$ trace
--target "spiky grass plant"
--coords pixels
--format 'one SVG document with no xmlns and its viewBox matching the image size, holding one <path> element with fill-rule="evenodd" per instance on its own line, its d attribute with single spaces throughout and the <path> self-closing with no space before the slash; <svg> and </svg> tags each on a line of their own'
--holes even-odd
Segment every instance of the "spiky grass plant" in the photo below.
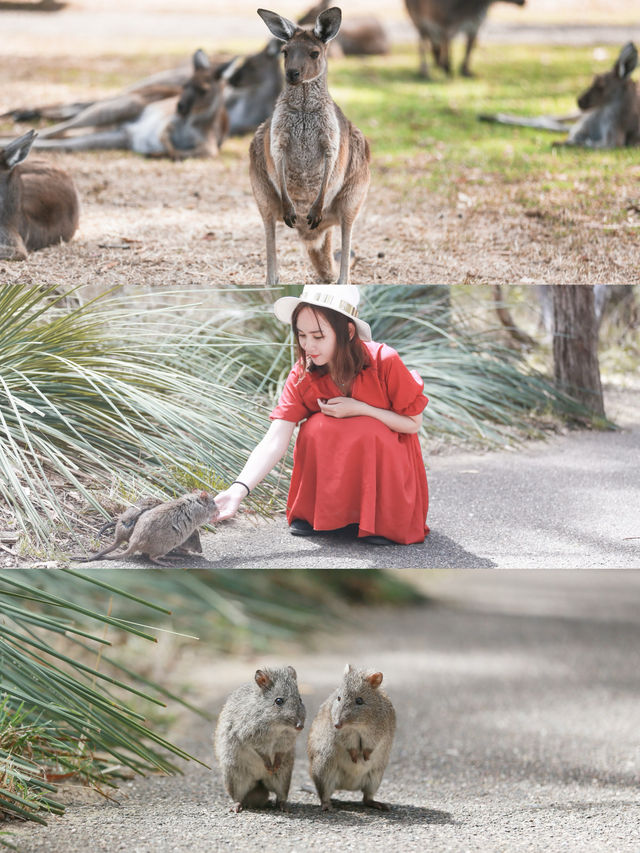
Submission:
<svg viewBox="0 0 640 853">
<path fill-rule="evenodd" d="M 118 616 L 122 600 L 135 601 L 139 613 L 169 615 L 169 610 L 111 584 L 77 574 L 65 577 L 66 589 L 60 589 L 63 574 L 29 571 L 22 573 L 0 573 L 0 800 L 0 814 L 44 822 L 42 813 L 62 811 L 55 798 L 55 782 L 72 777 L 101 789 L 112 787 L 125 769 L 142 774 L 151 772 L 176 773 L 181 769 L 174 759 L 188 760 L 193 757 L 146 726 L 144 708 L 165 706 L 165 698 L 197 711 L 184 699 L 119 663 L 110 653 L 113 640 L 131 635 L 155 643 L 157 632 Z M 102 605 L 92 606 L 83 601 L 91 584 L 102 592 Z"/>
<path fill-rule="evenodd" d="M 100 510 L 98 491 L 115 490 L 121 498 L 135 495 L 140 488 L 168 496 L 185 491 L 185 486 L 220 487 L 238 470 L 263 433 L 266 411 L 253 394 L 258 382 L 250 365 L 240 364 L 231 352 L 237 345 L 231 336 L 212 332 L 209 320 L 173 304 L 149 305 L 147 297 L 103 298 L 70 309 L 63 307 L 67 295 L 56 295 L 55 289 L 4 286 L 0 293 L 0 495 L 27 536 L 46 546 L 54 527 L 66 527 L 70 535 L 84 524 L 77 498 Z"/>
</svg>

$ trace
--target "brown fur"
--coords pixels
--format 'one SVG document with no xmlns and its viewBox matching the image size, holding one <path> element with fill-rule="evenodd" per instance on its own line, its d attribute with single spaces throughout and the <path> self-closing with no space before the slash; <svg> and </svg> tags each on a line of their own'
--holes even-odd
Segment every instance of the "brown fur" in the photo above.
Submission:
<svg viewBox="0 0 640 853">
<path fill-rule="evenodd" d="M 250 176 L 253 190 L 265 227 L 267 254 L 267 285 L 278 283 L 275 231 L 276 222 L 282 220 L 290 227 L 296 229 L 305 246 L 320 281 L 330 282 L 334 277 L 331 229 L 338 224 L 341 228 L 342 246 L 339 283 L 348 283 L 352 226 L 363 202 L 369 185 L 369 146 L 361 132 L 349 121 L 331 98 L 327 86 L 326 46 L 339 28 L 340 12 L 336 8 L 320 14 L 313 32 L 302 30 L 291 22 L 271 12 L 259 11 L 274 36 L 285 42 L 285 88 L 279 97 L 272 117 L 259 127 L 250 146 Z"/>
<path fill-rule="evenodd" d="M 461 74 L 468 77 L 473 76 L 469 66 L 471 53 L 476 42 L 478 32 L 485 18 L 489 6 L 498 0 L 405 0 L 405 4 L 410 17 L 419 34 L 420 67 L 419 72 L 423 78 L 430 79 L 426 56 L 430 44 L 436 65 L 444 70 L 447 74 L 451 74 L 450 51 L 450 42 L 460 32 L 465 33 L 467 40 L 464 59 L 461 68 Z M 520 6 L 525 5 L 525 0 L 502 0 Z"/>
<path fill-rule="evenodd" d="M 129 544 L 126 550 L 118 554 L 105 555 L 104 559 L 120 559 L 139 553 L 145 554 L 153 562 L 160 565 L 171 565 L 161 560 L 173 550 L 179 548 L 187 548 L 194 543 L 193 535 L 200 526 L 217 518 L 219 511 L 213 496 L 205 491 L 190 493 L 172 501 L 165 502 L 145 512 L 137 521 L 129 539 Z"/>
<path fill-rule="evenodd" d="M 25 260 L 28 253 L 63 241 L 69 241 L 77 229 L 79 218 L 79 200 L 73 180 L 68 173 L 41 160 L 23 162 L 28 155 L 36 135 L 33 130 L 0 149 L 0 260 Z"/>
</svg>

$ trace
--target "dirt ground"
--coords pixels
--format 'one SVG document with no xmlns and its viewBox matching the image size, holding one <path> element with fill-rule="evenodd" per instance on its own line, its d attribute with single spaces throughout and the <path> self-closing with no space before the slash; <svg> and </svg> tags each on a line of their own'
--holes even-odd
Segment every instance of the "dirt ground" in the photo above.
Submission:
<svg viewBox="0 0 640 853">
<path fill-rule="evenodd" d="M 126 282 L 152 286 L 171 284 L 263 283 L 266 273 L 263 228 L 251 191 L 248 175 L 248 137 L 226 141 L 220 157 L 179 163 L 145 160 L 133 154 L 114 152 L 49 156 L 74 174 L 82 201 L 81 225 L 71 244 L 42 250 L 22 263 L 0 263 L 1 282 L 117 285 Z M 569 221 L 543 210 L 524 209 L 517 199 L 523 188 L 504 185 L 486 193 L 478 191 L 473 204 L 466 205 L 412 189 L 410 175 L 429 171 L 429 151 L 399 165 L 388 166 L 374 158 L 369 198 L 354 230 L 353 283 L 627 283 L 640 281 L 640 244 L 635 226 L 605 224 L 597 214 L 579 213 Z M 4 45 L 0 44 L 0 111 L 25 103 L 47 103 L 111 94 L 110 79 L 127 73 L 132 81 L 156 69 L 163 49 L 201 42 L 210 5 L 192 0 L 178 14 L 167 5 L 140 0 L 132 4 L 89 1 L 68 4 L 57 13 L 0 11 Z M 552 4 L 532 1 L 525 11 L 504 4 L 483 33 L 483 38 L 508 40 L 549 30 L 554 17 Z M 215 4 L 217 15 L 212 42 L 231 44 L 238 37 L 263 39 L 262 26 L 248 0 Z M 277 232 L 282 283 L 314 281 L 297 236 L 282 224 Z M 415 39 L 401 3 L 378 0 L 372 5 L 400 41 Z M 635 7 L 626 0 L 616 8 L 615 39 L 635 30 L 629 23 Z M 601 21 L 606 8 L 599 0 L 593 0 L 581 21 Z M 576 44 L 584 40 L 585 24 L 574 29 L 553 27 Z M 565 10 L 565 20 L 571 20 L 573 0 Z M 607 36 L 592 26 L 591 38 Z"/>
</svg>

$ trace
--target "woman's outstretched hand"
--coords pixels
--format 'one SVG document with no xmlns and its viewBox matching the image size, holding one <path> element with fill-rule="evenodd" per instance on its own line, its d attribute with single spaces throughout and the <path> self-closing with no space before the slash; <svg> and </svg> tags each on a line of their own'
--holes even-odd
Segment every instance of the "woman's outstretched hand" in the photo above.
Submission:
<svg viewBox="0 0 640 853">
<path fill-rule="evenodd" d="M 317 399 L 320 410 L 323 414 L 336 418 L 346 418 L 366 414 L 369 407 L 366 403 L 354 399 L 349 397 L 334 397 L 325 401 Z"/>
<path fill-rule="evenodd" d="M 218 494 L 215 498 L 215 502 L 219 510 L 219 515 L 216 521 L 223 521 L 228 519 L 235 515 L 246 492 L 241 486 L 242 492 L 240 495 L 237 489 L 232 486 L 230 488 Z"/>
</svg>

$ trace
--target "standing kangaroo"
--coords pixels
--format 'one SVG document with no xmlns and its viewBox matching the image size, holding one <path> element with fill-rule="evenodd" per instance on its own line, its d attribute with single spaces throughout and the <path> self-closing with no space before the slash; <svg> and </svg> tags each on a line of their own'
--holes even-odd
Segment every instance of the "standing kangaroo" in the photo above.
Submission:
<svg viewBox="0 0 640 853">
<path fill-rule="evenodd" d="M 42 160 L 25 162 L 37 133 L 32 130 L 0 148 L 0 260 L 25 260 L 28 252 L 71 239 L 77 228 L 79 216 L 79 202 L 74 182 L 68 173 L 52 166 Z"/>
<path fill-rule="evenodd" d="M 163 97 L 168 87 L 159 84 L 137 92 L 132 92 L 95 102 L 69 120 L 45 129 L 36 143 L 35 148 L 70 151 L 81 151 L 97 149 L 114 149 L 129 150 L 148 156 L 168 156 L 174 159 L 211 155 L 210 141 L 213 136 L 219 149 L 230 128 L 224 102 L 225 75 L 232 70 L 233 61 L 216 66 L 212 65 L 203 50 L 199 50 L 193 55 L 193 74 L 182 88 L 180 95 L 172 98 Z M 93 128 L 92 132 L 70 136 L 64 135 L 69 131 L 88 127 Z"/>
<path fill-rule="evenodd" d="M 255 198 L 265 226 L 267 258 L 267 285 L 278 284 L 276 248 L 276 222 L 283 219 L 287 227 L 296 228 L 321 282 L 331 282 L 334 276 L 332 248 L 332 226 L 341 225 L 341 250 L 339 284 L 349 283 L 352 228 L 366 195 L 369 183 L 369 146 L 364 136 L 345 116 L 330 96 L 327 85 L 327 45 L 338 33 L 341 21 L 341 10 L 335 7 L 320 13 L 312 30 L 305 30 L 275 12 L 259 9 L 258 13 L 274 36 L 284 43 L 285 71 L 285 87 L 277 101 L 273 115 L 258 128 L 250 147 L 250 177 Z"/>
<path fill-rule="evenodd" d="M 405 4 L 410 17 L 419 34 L 420 69 L 418 74 L 426 79 L 430 78 L 426 57 L 427 47 L 430 42 L 435 63 L 447 73 L 451 73 L 450 54 L 450 42 L 460 31 L 466 35 L 467 41 L 464 59 L 461 68 L 461 75 L 468 77 L 473 76 L 469 66 L 471 53 L 476 42 L 478 32 L 487 14 L 489 7 L 495 0 L 405 0 Z M 525 4 L 525 0 L 503 0 L 521 7 Z"/>
</svg>

